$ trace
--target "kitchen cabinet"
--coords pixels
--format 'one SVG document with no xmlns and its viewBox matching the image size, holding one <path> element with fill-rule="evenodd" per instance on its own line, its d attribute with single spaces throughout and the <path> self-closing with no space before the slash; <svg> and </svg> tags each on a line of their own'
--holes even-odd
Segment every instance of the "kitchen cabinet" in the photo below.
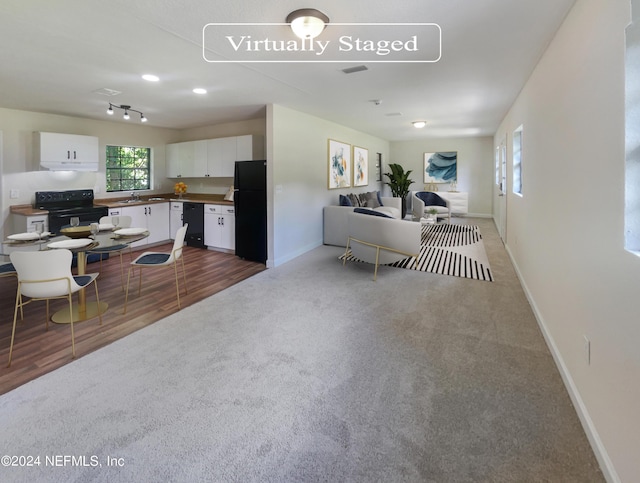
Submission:
<svg viewBox="0 0 640 483">
<path fill-rule="evenodd" d="M 133 247 L 146 245 L 163 241 L 170 239 L 169 226 L 169 203 L 137 204 L 134 206 L 128 206 L 121 208 L 121 215 L 131 217 L 131 227 L 141 228 L 145 228 L 150 232 L 150 236 L 145 239 L 132 244 Z"/>
<path fill-rule="evenodd" d="M 169 222 L 170 228 L 170 236 L 173 241 L 177 231 L 183 224 L 183 202 L 170 202 L 170 218 Z"/>
<path fill-rule="evenodd" d="M 266 159 L 264 152 L 264 140 L 263 136 L 251 135 L 236 136 L 236 161 L 245 161 Z"/>
<path fill-rule="evenodd" d="M 167 144 L 165 153 L 167 166 L 167 178 L 234 177 L 235 162 L 249 160 L 264 159 L 264 136 L 252 135 L 236 136 L 195 141 Z"/>
<path fill-rule="evenodd" d="M 37 132 L 35 138 L 35 151 L 42 167 L 55 170 L 98 171 L 99 151 L 99 141 L 97 137 L 92 136 L 42 132 Z"/>
<path fill-rule="evenodd" d="M 48 215 L 45 214 L 41 215 L 31 215 L 29 216 L 15 213 L 12 215 L 13 221 L 13 233 L 34 232 L 36 231 L 36 223 L 43 223 L 44 231 L 48 231 Z"/>
<path fill-rule="evenodd" d="M 204 241 L 206 246 L 231 250 L 235 250 L 235 212 L 233 206 L 223 205 L 205 204 L 204 209 Z"/>
<path fill-rule="evenodd" d="M 233 177 L 236 158 L 237 146 L 237 142 L 235 137 L 221 138 L 207 140 L 207 168 L 205 177 Z"/>
<path fill-rule="evenodd" d="M 207 170 L 207 140 L 193 141 L 169 144 L 166 147 L 165 153 L 167 166 L 167 177 L 172 178 L 186 178 L 203 177 Z"/>
</svg>

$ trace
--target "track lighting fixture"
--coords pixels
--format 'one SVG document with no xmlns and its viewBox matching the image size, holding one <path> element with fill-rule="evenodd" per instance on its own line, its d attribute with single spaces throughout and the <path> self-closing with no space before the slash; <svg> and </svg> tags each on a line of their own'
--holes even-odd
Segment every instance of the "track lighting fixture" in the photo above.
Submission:
<svg viewBox="0 0 640 483">
<path fill-rule="evenodd" d="M 132 109 L 130 105 L 116 105 L 109 102 L 109 107 L 107 110 L 107 115 L 113 115 L 114 113 L 113 107 L 124 110 L 123 118 L 126 120 L 130 119 L 129 111 L 135 112 L 140 114 L 140 122 L 147 122 L 147 119 L 142 112 L 134 109 Z"/>
</svg>

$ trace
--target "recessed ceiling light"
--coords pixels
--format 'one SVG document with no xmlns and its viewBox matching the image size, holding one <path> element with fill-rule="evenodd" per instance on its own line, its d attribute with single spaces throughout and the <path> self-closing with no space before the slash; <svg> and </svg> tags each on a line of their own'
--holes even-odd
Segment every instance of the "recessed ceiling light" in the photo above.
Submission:
<svg viewBox="0 0 640 483">
<path fill-rule="evenodd" d="M 412 123 L 415 128 L 424 128 L 426 125 L 426 121 L 415 121 Z"/>
<path fill-rule="evenodd" d="M 157 82 L 159 81 L 159 77 L 151 74 L 146 74 L 142 76 L 143 79 L 149 81 L 153 82 Z"/>
<path fill-rule="evenodd" d="M 194 93 L 199 94 L 206 94 L 207 92 L 207 90 L 203 88 L 194 88 L 193 91 Z"/>
</svg>

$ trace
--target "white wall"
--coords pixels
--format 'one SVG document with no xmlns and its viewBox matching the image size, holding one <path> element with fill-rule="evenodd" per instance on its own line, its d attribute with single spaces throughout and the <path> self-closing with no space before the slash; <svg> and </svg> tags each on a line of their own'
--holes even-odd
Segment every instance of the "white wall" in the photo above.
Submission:
<svg viewBox="0 0 640 483">
<path fill-rule="evenodd" d="M 640 340 L 640 258 L 624 250 L 624 189 L 625 185 L 624 106 L 624 30 L 630 20 L 628 0 L 578 0 L 503 121 L 494 139 L 495 145 L 507 134 L 509 147 L 508 160 L 512 159 L 512 131 L 523 124 L 523 197 L 508 194 L 507 246 L 529 298 L 609 481 L 637 481 L 640 474 Z M 591 363 L 587 363 L 584 345 L 585 335 L 591 342 Z"/>
<path fill-rule="evenodd" d="M 268 193 L 270 206 L 270 226 L 269 261 L 275 266 L 290 260 L 321 244 L 323 237 L 323 206 L 337 205 L 339 194 L 356 193 L 379 190 L 381 185 L 375 181 L 375 164 L 378 152 L 383 153 L 383 162 L 388 161 L 389 142 L 335 123 L 277 105 L 267 106 L 267 132 L 269 140 L 267 147 L 268 171 L 268 185 L 272 191 Z M 328 139 L 332 139 L 369 149 L 369 186 L 328 190 Z"/>
<path fill-rule="evenodd" d="M 427 138 L 420 140 L 390 142 L 390 162 L 402 165 L 404 169 L 413 171 L 410 176 L 414 181 L 410 190 L 420 190 L 424 188 L 423 178 L 424 152 L 441 152 L 458 151 L 457 176 L 457 191 L 469 192 L 469 216 L 478 215 L 489 216 L 492 212 L 493 146 L 493 139 L 489 137 L 474 137 L 462 138 Z M 438 189 L 444 191 L 449 189 L 449 184 L 441 184 Z M 384 181 L 389 180 L 384 176 Z"/>
</svg>

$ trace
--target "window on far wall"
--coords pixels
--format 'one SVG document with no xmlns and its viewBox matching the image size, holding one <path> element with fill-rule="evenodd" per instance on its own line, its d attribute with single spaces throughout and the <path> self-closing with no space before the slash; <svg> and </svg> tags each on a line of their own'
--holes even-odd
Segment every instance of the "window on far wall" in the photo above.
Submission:
<svg viewBox="0 0 640 483">
<path fill-rule="evenodd" d="M 625 142 L 626 148 L 625 175 L 625 223 L 624 227 L 625 249 L 634 254 L 640 256 L 640 60 L 638 54 L 640 47 L 640 0 L 632 0 L 632 21 L 626 29 L 626 74 L 625 78 L 626 104 L 625 108 L 626 118 Z"/>
<path fill-rule="evenodd" d="M 106 146 L 106 188 L 108 192 L 146 190 L 150 189 L 150 181 L 151 149 L 142 147 L 116 146 Z"/>
<path fill-rule="evenodd" d="M 513 138 L 513 193 L 522 195 L 522 145 L 523 147 L 522 138 L 523 126 L 521 125 L 514 131 Z"/>
<path fill-rule="evenodd" d="M 496 146 L 495 155 L 495 184 L 499 186 L 500 184 L 500 148 Z"/>
</svg>

